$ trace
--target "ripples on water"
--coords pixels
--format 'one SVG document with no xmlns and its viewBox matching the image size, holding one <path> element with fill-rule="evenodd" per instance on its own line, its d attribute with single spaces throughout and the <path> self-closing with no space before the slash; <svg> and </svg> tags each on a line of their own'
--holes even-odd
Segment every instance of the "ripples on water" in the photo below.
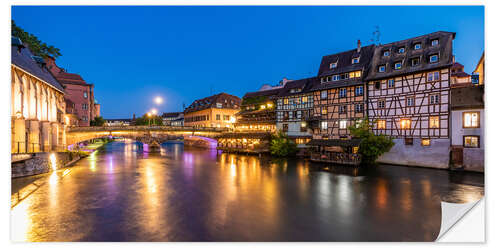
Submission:
<svg viewBox="0 0 500 250">
<path fill-rule="evenodd" d="M 440 200 L 459 203 L 475 201 L 483 196 L 483 174 L 457 173 L 441 170 L 392 166 L 383 166 L 359 169 L 344 167 L 330 167 L 324 171 L 325 166 L 298 159 L 274 160 L 268 157 L 262 157 L 228 154 L 219 154 L 214 150 L 186 148 L 180 143 L 169 143 L 162 145 L 161 152 L 153 154 L 134 142 L 116 142 L 106 145 L 103 149 L 78 163 L 67 176 L 47 184 L 12 210 L 12 233 L 14 240 L 45 241 L 433 241 L 439 233 L 441 217 Z"/>
</svg>

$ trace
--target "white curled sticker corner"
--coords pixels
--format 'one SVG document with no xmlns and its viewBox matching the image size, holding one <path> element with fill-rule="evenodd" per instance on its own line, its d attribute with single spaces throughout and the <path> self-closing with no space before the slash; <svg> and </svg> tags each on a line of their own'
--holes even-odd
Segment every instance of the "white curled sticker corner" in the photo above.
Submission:
<svg viewBox="0 0 500 250">
<path fill-rule="evenodd" d="M 455 203 L 441 202 L 442 215 L 441 218 L 441 226 L 439 234 L 435 241 L 438 241 L 447 232 L 470 210 L 477 204 L 480 200 L 474 202 L 459 204 Z"/>
</svg>

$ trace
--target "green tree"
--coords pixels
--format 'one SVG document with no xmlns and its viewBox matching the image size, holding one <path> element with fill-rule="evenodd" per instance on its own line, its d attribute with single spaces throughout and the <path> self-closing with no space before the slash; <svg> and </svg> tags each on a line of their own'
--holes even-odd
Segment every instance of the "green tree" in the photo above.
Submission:
<svg viewBox="0 0 500 250">
<path fill-rule="evenodd" d="M 358 152 L 362 157 L 362 162 L 366 164 L 372 164 L 376 161 L 378 157 L 387 152 L 391 149 L 394 144 L 391 138 L 384 135 L 375 135 L 372 131 L 372 126 L 368 120 L 369 119 L 365 119 L 357 125 L 349 127 L 350 132 L 353 137 L 361 139 L 361 142 L 359 147 Z"/>
<path fill-rule="evenodd" d="M 146 114 L 143 115 L 143 116 L 136 118 L 135 123 L 135 125 L 141 126 L 142 125 L 150 125 L 155 126 L 162 125 L 163 123 L 163 121 L 161 117 L 157 115 L 153 115 L 149 116 Z"/>
<path fill-rule="evenodd" d="M 91 122 L 90 120 L 90 126 L 104 126 L 105 122 L 104 118 L 100 116 L 97 116 L 99 117 L 95 117 Z"/>
<path fill-rule="evenodd" d="M 280 131 L 276 134 L 272 135 L 270 143 L 270 149 L 271 155 L 282 157 L 290 156 L 296 154 L 297 150 L 297 145 L 291 140 L 281 131 Z"/>
<path fill-rule="evenodd" d="M 45 58 L 49 56 L 56 58 L 62 55 L 59 48 L 55 48 L 55 47 L 51 45 L 47 45 L 47 44 L 39 40 L 36 36 L 25 31 L 20 27 L 15 24 L 13 19 L 11 22 L 11 35 L 19 38 L 22 42 L 26 43 L 31 51 L 36 55 Z"/>
</svg>

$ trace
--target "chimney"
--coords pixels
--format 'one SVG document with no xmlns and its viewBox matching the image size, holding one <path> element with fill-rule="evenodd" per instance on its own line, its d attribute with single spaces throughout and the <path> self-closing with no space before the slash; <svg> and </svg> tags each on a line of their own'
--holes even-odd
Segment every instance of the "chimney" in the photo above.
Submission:
<svg viewBox="0 0 500 250">
<path fill-rule="evenodd" d="M 133 120 L 137 119 L 136 118 L 136 115 L 134 113 L 133 115 Z"/>
<path fill-rule="evenodd" d="M 357 52 L 359 53 L 361 49 L 361 42 L 358 38 L 357 43 Z"/>
</svg>

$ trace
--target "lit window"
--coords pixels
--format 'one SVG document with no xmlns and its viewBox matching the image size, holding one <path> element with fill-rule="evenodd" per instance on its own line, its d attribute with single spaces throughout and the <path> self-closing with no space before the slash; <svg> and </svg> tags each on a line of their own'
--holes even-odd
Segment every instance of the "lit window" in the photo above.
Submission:
<svg viewBox="0 0 500 250">
<path fill-rule="evenodd" d="M 355 77 L 357 78 L 361 77 L 361 71 L 355 71 Z"/>
<path fill-rule="evenodd" d="M 418 43 L 414 44 L 414 50 L 420 50 L 421 48 L 421 43 Z"/>
<path fill-rule="evenodd" d="M 347 92 L 346 88 L 341 88 L 339 91 L 339 97 L 342 98 L 346 97 Z"/>
<path fill-rule="evenodd" d="M 262 105 L 261 104 L 260 109 L 265 109 L 266 107 L 266 105 Z"/>
<path fill-rule="evenodd" d="M 439 128 L 439 117 L 437 116 L 432 116 L 430 117 L 429 118 L 429 127 L 432 128 Z"/>
<path fill-rule="evenodd" d="M 410 129 L 411 125 L 411 120 L 409 119 L 401 119 L 400 121 L 401 129 Z"/>
<path fill-rule="evenodd" d="M 289 102 L 289 100 L 288 99 L 284 99 L 283 102 L 283 104 L 288 104 Z"/>
<path fill-rule="evenodd" d="M 337 67 L 337 63 L 336 62 L 334 63 L 330 63 L 330 69 L 332 69 Z"/>
<path fill-rule="evenodd" d="M 388 88 L 392 88 L 396 85 L 393 83 L 395 83 L 394 79 L 389 79 L 388 82 Z"/>
<path fill-rule="evenodd" d="M 400 60 L 398 63 L 397 61 L 394 65 L 394 69 L 398 70 L 402 68 L 402 63 Z"/>
<path fill-rule="evenodd" d="M 357 86 L 355 89 L 355 94 L 356 96 L 360 96 L 363 95 L 363 90 L 364 90 L 363 86 Z"/>
<path fill-rule="evenodd" d="M 359 119 L 357 121 L 356 119 L 355 127 L 357 128 L 361 127 L 361 125 L 363 121 L 364 120 Z"/>
<path fill-rule="evenodd" d="M 415 105 L 414 98 L 413 97 L 409 97 L 405 100 L 407 100 L 406 104 L 408 105 L 406 106 L 414 106 Z"/>
<path fill-rule="evenodd" d="M 389 56 L 390 55 L 390 51 L 389 50 L 385 50 L 383 53 L 383 56 Z"/>
<path fill-rule="evenodd" d="M 327 108 L 325 107 L 321 107 L 321 114 L 326 115 L 327 113 Z"/>
<path fill-rule="evenodd" d="M 377 129 L 385 129 L 386 127 L 386 121 L 384 120 L 377 120 Z"/>
<path fill-rule="evenodd" d="M 378 67 L 378 72 L 385 72 L 385 67 L 386 66 L 382 65 Z"/>
<path fill-rule="evenodd" d="M 427 139 L 422 139 L 421 141 L 421 145 L 424 146 L 430 146 L 430 139 L 426 138 Z"/>
<path fill-rule="evenodd" d="M 418 57 L 414 58 L 411 59 L 411 64 L 412 66 L 416 66 L 420 65 L 420 58 Z"/>
<path fill-rule="evenodd" d="M 427 73 L 427 80 L 430 81 L 438 81 L 440 77 L 439 72 L 437 71 L 435 72 L 433 72 Z"/>
<path fill-rule="evenodd" d="M 429 98 L 429 103 L 432 104 L 439 104 L 439 94 L 432 94 L 434 95 L 430 95 Z"/>
<path fill-rule="evenodd" d="M 467 147 L 478 148 L 479 146 L 479 136 L 464 136 L 464 145 L 462 146 Z"/>
<path fill-rule="evenodd" d="M 347 127 L 347 120 L 341 120 L 339 124 L 339 128 L 342 129 L 346 129 Z"/>
<path fill-rule="evenodd" d="M 435 55 L 431 55 L 429 58 L 429 62 L 431 63 L 434 63 L 438 62 L 439 57 L 438 56 L 437 54 L 433 54 Z"/>
<path fill-rule="evenodd" d="M 302 99 L 302 103 L 306 103 L 308 99 L 307 96 L 303 96 Z"/>
<path fill-rule="evenodd" d="M 320 126 L 321 130 L 326 130 L 328 127 L 328 123 L 326 121 L 322 121 L 321 124 L 321 128 Z"/>
<path fill-rule="evenodd" d="M 466 128 L 478 128 L 480 127 L 479 120 L 479 112 L 464 112 L 463 115 L 463 127 Z"/>
<path fill-rule="evenodd" d="M 385 108 L 385 100 L 379 100 L 378 103 L 377 107 L 378 105 L 378 108 Z"/>
<path fill-rule="evenodd" d="M 400 47 L 398 50 L 398 53 L 401 54 L 405 52 L 405 48 L 404 47 Z"/>
<path fill-rule="evenodd" d="M 431 41 L 431 45 L 434 46 L 440 45 L 439 44 L 439 40 L 438 39 L 434 39 Z"/>
<path fill-rule="evenodd" d="M 359 57 L 354 57 L 356 58 L 352 58 L 352 64 L 356 64 L 359 63 Z"/>
<path fill-rule="evenodd" d="M 321 99 L 326 99 L 328 97 L 328 93 L 327 90 L 323 90 L 322 92 L 321 90 Z"/>
</svg>

